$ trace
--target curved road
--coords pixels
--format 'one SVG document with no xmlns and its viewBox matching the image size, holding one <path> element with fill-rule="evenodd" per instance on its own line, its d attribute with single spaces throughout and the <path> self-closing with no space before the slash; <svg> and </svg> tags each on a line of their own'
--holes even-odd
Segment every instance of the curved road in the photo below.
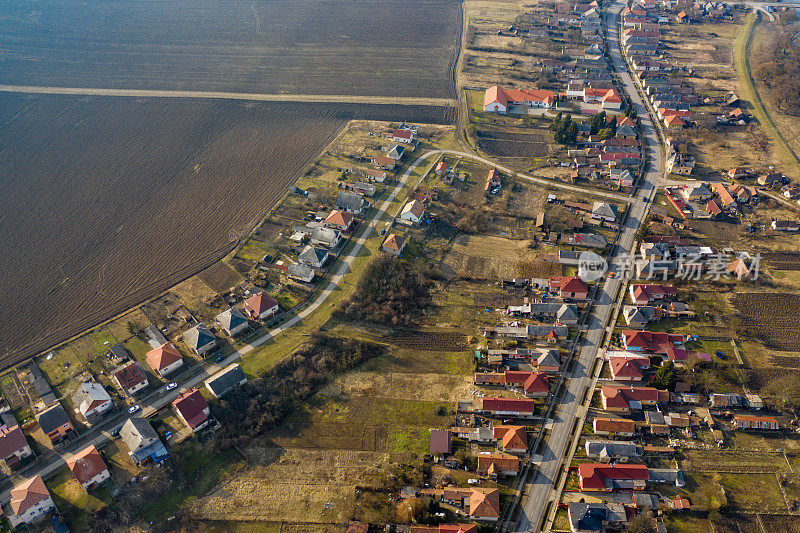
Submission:
<svg viewBox="0 0 800 533">
<path fill-rule="evenodd" d="M 620 275 L 605 280 L 594 304 L 588 327 L 580 343 L 572 370 L 567 373 L 564 393 L 552 401 L 552 428 L 544 443 L 541 460 L 537 467 L 528 464 L 520 478 L 521 505 L 517 516 L 512 511 L 501 525 L 501 531 L 526 532 L 542 530 L 548 503 L 557 504 L 558 492 L 555 487 L 569 443 L 574 435 L 572 430 L 576 420 L 585 410 L 582 401 L 592 383 L 591 372 L 599 353 L 614 308 L 621 282 Z M 645 106 L 627 69 L 617 38 L 617 21 L 625 4 L 618 0 L 610 6 L 606 19 L 607 42 L 614 68 L 642 123 L 645 155 L 650 166 L 632 202 L 628 216 L 624 222 L 618 243 L 611 251 L 610 258 L 612 265 L 624 264 L 634 245 L 635 235 L 646 215 L 653 197 L 663 178 L 664 157 L 656 131 Z"/>
</svg>

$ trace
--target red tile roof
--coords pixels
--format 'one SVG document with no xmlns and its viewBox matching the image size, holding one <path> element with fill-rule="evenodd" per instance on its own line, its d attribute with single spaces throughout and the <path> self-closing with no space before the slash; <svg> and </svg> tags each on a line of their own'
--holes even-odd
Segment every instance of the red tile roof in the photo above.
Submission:
<svg viewBox="0 0 800 533">
<path fill-rule="evenodd" d="M 352 222 L 354 218 L 354 214 L 347 213 L 337 210 L 332 210 L 326 218 L 324 222 L 327 224 L 338 226 L 345 228 L 349 227 Z"/>
<path fill-rule="evenodd" d="M 536 406 L 536 402 L 531 399 L 493 398 L 495 397 L 485 397 L 481 399 L 482 409 L 488 411 L 501 411 L 527 413 L 534 413 Z"/>
<path fill-rule="evenodd" d="M 11 499 L 10 505 L 14 513 L 18 516 L 24 513 L 36 504 L 49 498 L 50 495 L 40 475 L 37 475 L 10 489 Z"/>
<path fill-rule="evenodd" d="M 153 370 L 160 371 L 177 361 L 183 359 L 181 354 L 171 343 L 167 343 L 151 351 L 146 354 L 147 361 Z"/>
<path fill-rule="evenodd" d="M 647 482 L 649 479 L 649 473 L 646 465 L 636 464 L 625 465 L 619 464 L 614 465 L 606 464 L 582 463 L 578 465 L 578 470 L 581 489 L 606 489 L 605 480 L 630 480 Z"/>
<path fill-rule="evenodd" d="M 636 348 L 658 354 L 666 354 L 666 350 L 672 347 L 676 344 L 680 344 L 684 342 L 684 335 L 676 334 L 671 334 L 663 332 L 656 332 L 632 330 L 623 330 L 622 332 L 625 349 Z"/>
<path fill-rule="evenodd" d="M 201 393 L 198 389 L 189 389 L 171 402 L 173 406 L 181 415 L 191 429 L 195 429 L 206 421 L 208 417 L 204 411 L 209 409 L 209 405 Z"/>
<path fill-rule="evenodd" d="M 128 389 L 142 382 L 147 381 L 146 373 L 138 362 L 132 362 L 114 373 L 114 377 L 123 388 Z"/>
<path fill-rule="evenodd" d="M 0 433 L 0 461 L 10 457 L 24 447 L 29 445 L 24 435 L 18 425 L 12 429 Z"/>
<path fill-rule="evenodd" d="M 615 418 L 597 418 L 593 420 L 594 431 L 599 432 L 630 433 L 635 433 L 635 422 L 631 420 Z"/>
<path fill-rule="evenodd" d="M 105 471 L 107 467 L 95 446 L 90 445 L 71 457 L 66 461 L 67 465 L 79 482 L 83 485 L 87 483 L 95 477 Z"/>
<path fill-rule="evenodd" d="M 245 300 L 244 303 L 245 310 L 257 316 L 266 311 L 273 308 L 278 305 L 278 301 L 265 291 L 261 291 Z"/>
</svg>

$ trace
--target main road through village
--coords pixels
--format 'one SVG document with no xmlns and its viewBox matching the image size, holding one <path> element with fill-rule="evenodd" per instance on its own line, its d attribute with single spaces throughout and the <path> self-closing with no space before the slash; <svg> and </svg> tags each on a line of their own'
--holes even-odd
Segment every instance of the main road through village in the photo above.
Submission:
<svg viewBox="0 0 800 533">
<path fill-rule="evenodd" d="M 588 326 L 580 343 L 571 373 L 567 376 L 566 385 L 561 396 L 554 400 L 551 431 L 544 443 L 544 447 L 538 467 L 530 465 L 528 477 L 521 482 L 521 495 L 520 510 L 518 514 L 510 513 L 501 527 L 502 531 L 524 532 L 541 531 L 548 505 L 555 497 L 555 484 L 571 438 L 574 422 L 584 407 L 582 402 L 592 382 L 591 372 L 614 308 L 622 277 L 617 275 L 606 279 L 593 304 L 593 310 L 588 322 Z M 619 47 L 617 28 L 618 18 L 625 5 L 618 0 L 609 8 L 605 21 L 607 33 L 607 43 L 614 69 L 626 93 L 631 99 L 642 124 L 645 156 L 649 166 L 645 176 L 632 201 L 628 217 L 624 222 L 617 244 L 612 250 L 609 259 L 611 264 L 624 264 L 634 244 L 635 236 L 647 213 L 649 206 L 662 179 L 663 155 L 658 136 L 644 103 L 629 72 Z"/>
</svg>

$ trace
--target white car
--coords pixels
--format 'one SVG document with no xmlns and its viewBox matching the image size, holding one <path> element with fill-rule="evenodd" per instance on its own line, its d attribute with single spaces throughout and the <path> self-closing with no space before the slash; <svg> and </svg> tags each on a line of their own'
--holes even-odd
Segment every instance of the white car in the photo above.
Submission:
<svg viewBox="0 0 800 533">
<path fill-rule="evenodd" d="M 168 391 L 174 389 L 178 386 L 176 382 L 171 382 L 166 386 L 166 390 Z"/>
<path fill-rule="evenodd" d="M 135 413 L 140 410 L 140 406 L 137 404 L 138 405 L 134 405 L 128 408 L 128 412 L 131 414 Z"/>
</svg>

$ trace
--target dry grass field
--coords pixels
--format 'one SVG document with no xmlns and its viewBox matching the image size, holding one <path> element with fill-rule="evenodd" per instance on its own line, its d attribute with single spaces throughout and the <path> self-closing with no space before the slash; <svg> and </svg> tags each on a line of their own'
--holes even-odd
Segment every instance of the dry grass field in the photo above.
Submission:
<svg viewBox="0 0 800 533">
<path fill-rule="evenodd" d="M 516 241 L 499 237 L 460 235 L 454 242 L 451 250 L 446 257 L 443 267 L 450 270 L 459 276 L 474 279 L 493 279 L 513 278 L 519 275 L 519 266 L 521 262 L 529 260 L 531 256 L 527 241 Z"/>
<path fill-rule="evenodd" d="M 454 67 L 458 52 L 462 19 L 460 2 L 449 0 L 441 2 L 376 0 L 367 4 L 350 0 L 297 2 L 277 0 L 267 2 L 195 0 L 173 0 L 144 3 L 134 0 L 90 4 L 79 0 L 29 2 L 14 0 L 0 4 L 0 34 L 4 35 L 0 66 L 0 76 L 5 84 L 46 86 L 221 91 L 259 93 L 385 96 L 454 97 Z"/>
</svg>

